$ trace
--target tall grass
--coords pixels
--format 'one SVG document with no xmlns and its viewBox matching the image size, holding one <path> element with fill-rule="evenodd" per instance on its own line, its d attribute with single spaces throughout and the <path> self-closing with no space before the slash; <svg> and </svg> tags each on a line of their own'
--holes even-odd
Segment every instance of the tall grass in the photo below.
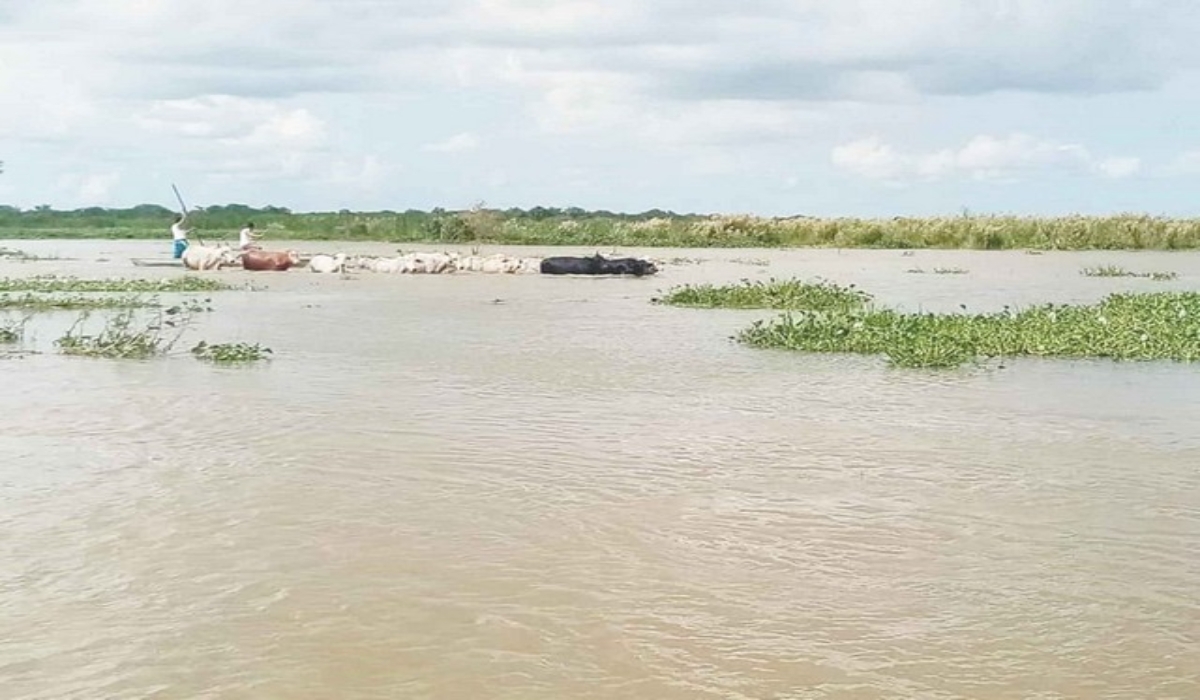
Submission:
<svg viewBox="0 0 1200 700">
<path fill-rule="evenodd" d="M 639 216 L 577 211 L 570 215 L 558 210 L 552 215 L 475 208 L 469 211 L 449 212 L 271 214 L 260 227 L 268 240 L 341 240 L 360 241 L 648 247 L 796 247 L 1093 250 L 1144 249 L 1169 250 L 1200 248 L 1200 219 L 1181 219 L 1129 213 L 1106 216 L 1035 217 L 1006 215 L 971 215 L 944 217 L 840 218 L 676 215 Z M 36 226 L 22 226 L 23 218 L 0 230 L 0 235 L 18 238 L 156 238 L 165 239 L 169 216 L 152 225 L 100 227 L 85 218 L 72 219 L 47 217 Z M 197 238 L 233 238 L 239 225 L 230 215 L 196 214 Z"/>
</svg>

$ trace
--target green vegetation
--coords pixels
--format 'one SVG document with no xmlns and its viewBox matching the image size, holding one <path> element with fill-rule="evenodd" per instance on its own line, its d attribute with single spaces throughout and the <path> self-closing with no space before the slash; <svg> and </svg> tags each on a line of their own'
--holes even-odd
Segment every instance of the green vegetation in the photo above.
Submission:
<svg viewBox="0 0 1200 700">
<path fill-rule="evenodd" d="M 154 316 L 139 320 L 132 309 L 123 309 L 107 317 L 99 333 L 86 333 L 83 328 L 90 316 L 90 311 L 83 312 L 71 327 L 55 343 L 61 354 L 116 359 L 146 359 L 164 355 L 170 352 L 186 329 L 192 325 L 196 313 L 213 310 L 204 303 L 190 301 L 160 310 Z M 199 359 L 225 364 L 264 360 L 273 351 L 260 345 L 241 343 L 211 344 L 201 341 L 189 351 Z"/>
<path fill-rule="evenodd" d="M 1178 274 L 1174 272 L 1156 272 L 1140 273 L 1131 271 L 1116 265 L 1108 265 L 1091 268 L 1084 268 L 1081 272 L 1084 276 L 1093 277 L 1131 277 L 1148 278 L 1157 281 L 1169 281 L 1177 278 Z"/>
<path fill-rule="evenodd" d="M 1028 356 L 1133 360 L 1200 361 L 1200 292 L 1174 292 L 1145 294 L 1113 294 L 1096 305 L 1079 306 L 1047 304 L 1020 311 L 1009 309 L 993 314 L 965 314 L 903 313 L 891 310 L 876 310 L 790 313 L 773 320 L 756 322 L 737 336 L 740 341 L 753 347 L 786 349 L 810 352 L 841 352 L 885 355 L 891 364 L 902 367 L 953 367 L 978 358 Z"/>
<path fill-rule="evenodd" d="M 118 297 L 73 295 L 69 296 L 50 296 L 32 293 L 22 295 L 0 294 L 0 309 L 27 309 L 39 311 L 126 308 L 145 308 L 159 305 L 157 300 L 149 300 L 134 296 L 122 296 Z"/>
<path fill-rule="evenodd" d="M 156 279 L 126 279 L 122 278 L 100 279 L 82 279 L 71 277 L 40 276 L 27 278 L 0 278 L 0 292 L 37 292 L 42 293 L 69 292 L 113 292 L 136 293 L 203 292 L 227 290 L 234 288 L 218 280 L 206 277 L 190 276 Z"/>
<path fill-rule="evenodd" d="M 954 275 L 967 274 L 969 270 L 961 268 L 946 268 L 939 267 L 933 268 L 932 273 L 940 275 Z M 907 273 L 914 274 L 924 274 L 928 271 L 922 268 L 919 267 L 906 270 Z"/>
<path fill-rule="evenodd" d="M 851 285 L 843 286 L 829 281 L 807 282 L 796 280 L 779 281 L 772 279 L 767 282 L 744 280 L 735 285 L 715 286 L 710 284 L 684 285 L 671 289 L 662 299 L 654 299 L 655 303 L 677 306 L 697 308 L 767 309 L 783 309 L 817 311 L 845 311 L 859 308 L 871 300 L 871 295 Z"/>
<path fill-rule="evenodd" d="M 97 335 L 84 333 L 82 327 L 89 317 L 89 312 L 84 312 L 64 335 L 55 341 L 61 353 L 69 355 L 123 359 L 145 359 L 164 354 L 170 350 L 188 324 L 186 318 L 179 321 L 164 319 L 162 313 L 148 323 L 135 324 L 134 310 L 125 309 L 109 317 L 104 326 Z M 169 333 L 168 329 L 174 329 L 174 334 Z"/>
<path fill-rule="evenodd" d="M 267 354 L 272 354 L 272 350 L 257 344 L 237 343 L 209 344 L 205 341 L 201 341 L 191 349 L 191 353 L 199 359 L 205 360 L 220 364 L 246 363 L 267 359 Z"/>
<path fill-rule="evenodd" d="M 13 344 L 21 341 L 24 336 L 25 326 L 28 320 L 28 316 L 17 321 L 6 320 L 0 323 L 0 344 Z"/>
<path fill-rule="evenodd" d="M 631 214 L 573 208 L 489 209 L 482 205 L 466 210 L 295 213 L 280 207 L 255 208 L 235 204 L 197 208 L 189 218 L 197 239 L 233 239 L 246 221 L 253 221 L 269 240 L 326 240 L 603 246 L 929 248 L 1057 250 L 1200 249 L 1200 219 L 1181 219 L 1135 214 L 1100 216 L 1031 217 L 1004 215 L 972 215 L 913 218 L 832 218 L 686 214 L 657 210 Z M 0 238 L 152 238 L 166 240 L 173 211 L 159 205 L 143 205 L 127 209 L 88 208 L 63 212 L 43 206 L 28 211 L 0 205 Z"/>
</svg>

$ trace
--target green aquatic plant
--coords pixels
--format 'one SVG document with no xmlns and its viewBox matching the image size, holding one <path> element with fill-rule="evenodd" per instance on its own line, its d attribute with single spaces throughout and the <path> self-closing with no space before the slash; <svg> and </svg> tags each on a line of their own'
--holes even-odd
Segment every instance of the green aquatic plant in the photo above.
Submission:
<svg viewBox="0 0 1200 700">
<path fill-rule="evenodd" d="M 189 351 L 197 358 L 220 364 L 227 364 L 253 362 L 267 359 L 268 355 L 273 354 L 272 350 L 259 344 L 237 343 L 228 343 L 210 344 L 205 341 L 201 341 Z"/>
<path fill-rule="evenodd" d="M 98 333 L 86 333 L 83 328 L 93 311 L 84 311 L 64 334 L 54 342 L 61 353 L 67 355 L 98 357 L 117 359 L 144 359 L 165 354 L 170 351 L 184 331 L 191 325 L 194 314 L 206 309 L 196 306 L 177 305 L 166 309 L 158 309 L 154 315 L 148 319 L 139 320 L 134 309 L 122 309 L 108 316 L 103 326 Z"/>
<path fill-rule="evenodd" d="M 967 274 L 969 270 L 961 268 L 954 268 L 936 267 L 932 270 L 933 274 L 944 275 L 954 275 Z M 911 274 L 924 274 L 928 271 L 919 267 L 907 269 L 905 272 Z"/>
<path fill-rule="evenodd" d="M 149 279 L 134 278 L 84 279 L 72 277 L 39 276 L 24 278 L 0 278 L 0 292 L 84 293 L 95 292 L 140 293 L 203 292 L 230 290 L 235 288 L 212 277 L 184 276 L 171 278 Z"/>
<path fill-rule="evenodd" d="M 903 313 L 889 309 L 827 312 L 792 312 L 772 320 L 756 322 L 735 337 L 749 346 L 813 352 L 882 354 L 896 367 L 952 367 L 978 358 L 1026 356 L 1136 360 L 1200 361 L 1200 292 L 1165 292 L 1140 294 L 1112 294 L 1097 304 L 1080 306 L 1047 304 L 1018 311 L 1010 309 L 988 314 Z"/>
<path fill-rule="evenodd" d="M 1090 277 L 1134 277 L 1138 276 L 1137 274 L 1117 265 L 1104 265 L 1096 267 L 1086 267 L 1081 270 L 1082 275 Z"/>
<path fill-rule="evenodd" d="M 0 309 L 25 309 L 39 311 L 126 308 L 143 308 L 157 306 L 159 302 L 134 296 L 86 296 L 82 295 L 60 296 L 46 295 L 38 293 L 26 293 L 22 295 L 0 294 Z"/>
<path fill-rule="evenodd" d="M 872 296 L 853 285 L 842 285 L 824 280 L 809 282 L 798 280 L 779 280 L 771 279 L 766 281 L 743 280 L 735 285 L 715 285 L 709 284 L 683 285 L 671 289 L 661 298 L 653 301 L 667 305 L 697 308 L 759 309 L 838 310 L 856 309 L 871 301 Z"/>
<path fill-rule="evenodd" d="M 1147 272 L 1143 273 L 1131 271 L 1122 267 L 1115 265 L 1106 265 L 1104 266 L 1083 268 L 1080 274 L 1090 277 L 1108 277 L 1112 278 L 1119 277 L 1142 278 L 1148 278 L 1157 281 L 1169 281 L 1178 278 L 1178 273 L 1166 271 L 1164 272 Z"/>
<path fill-rule="evenodd" d="M 28 292 L 22 295 L 0 294 L 0 310 L 19 309 L 34 312 L 45 312 L 71 310 L 89 310 L 151 308 L 162 308 L 163 304 L 156 295 L 146 298 L 135 295 L 114 296 L 77 294 L 64 296 L 52 294 Z M 166 308 L 166 313 L 173 315 L 182 311 L 197 312 L 212 311 L 210 297 L 202 300 L 189 298 L 178 302 Z"/>
<path fill-rule="evenodd" d="M 27 316 L 19 320 L 5 320 L 0 323 L 0 344 L 12 344 L 20 342 L 24 338 L 25 328 L 30 317 Z"/>
</svg>

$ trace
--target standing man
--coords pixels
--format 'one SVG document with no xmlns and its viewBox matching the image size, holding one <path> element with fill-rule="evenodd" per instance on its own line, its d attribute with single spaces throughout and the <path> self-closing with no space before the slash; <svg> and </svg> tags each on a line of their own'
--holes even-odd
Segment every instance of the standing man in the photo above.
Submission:
<svg viewBox="0 0 1200 700">
<path fill-rule="evenodd" d="M 261 248 L 255 243 L 263 234 L 255 232 L 254 222 L 248 222 L 246 226 L 240 231 L 239 238 L 240 250 L 246 250 Z"/>
<path fill-rule="evenodd" d="M 192 229 L 184 228 L 184 223 L 186 218 L 186 214 L 177 214 L 174 222 L 171 226 L 171 230 L 173 238 L 173 258 L 180 259 L 187 248 L 189 244 L 188 239 L 188 234 Z"/>
</svg>

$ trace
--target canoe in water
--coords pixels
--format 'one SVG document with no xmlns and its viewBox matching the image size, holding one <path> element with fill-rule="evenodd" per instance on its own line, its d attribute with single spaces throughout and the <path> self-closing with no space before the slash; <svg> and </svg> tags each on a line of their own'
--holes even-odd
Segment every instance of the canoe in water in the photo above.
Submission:
<svg viewBox="0 0 1200 700">
<path fill-rule="evenodd" d="M 165 267 L 182 267 L 182 260 L 173 258 L 131 258 L 131 262 L 136 266 Z"/>
</svg>

